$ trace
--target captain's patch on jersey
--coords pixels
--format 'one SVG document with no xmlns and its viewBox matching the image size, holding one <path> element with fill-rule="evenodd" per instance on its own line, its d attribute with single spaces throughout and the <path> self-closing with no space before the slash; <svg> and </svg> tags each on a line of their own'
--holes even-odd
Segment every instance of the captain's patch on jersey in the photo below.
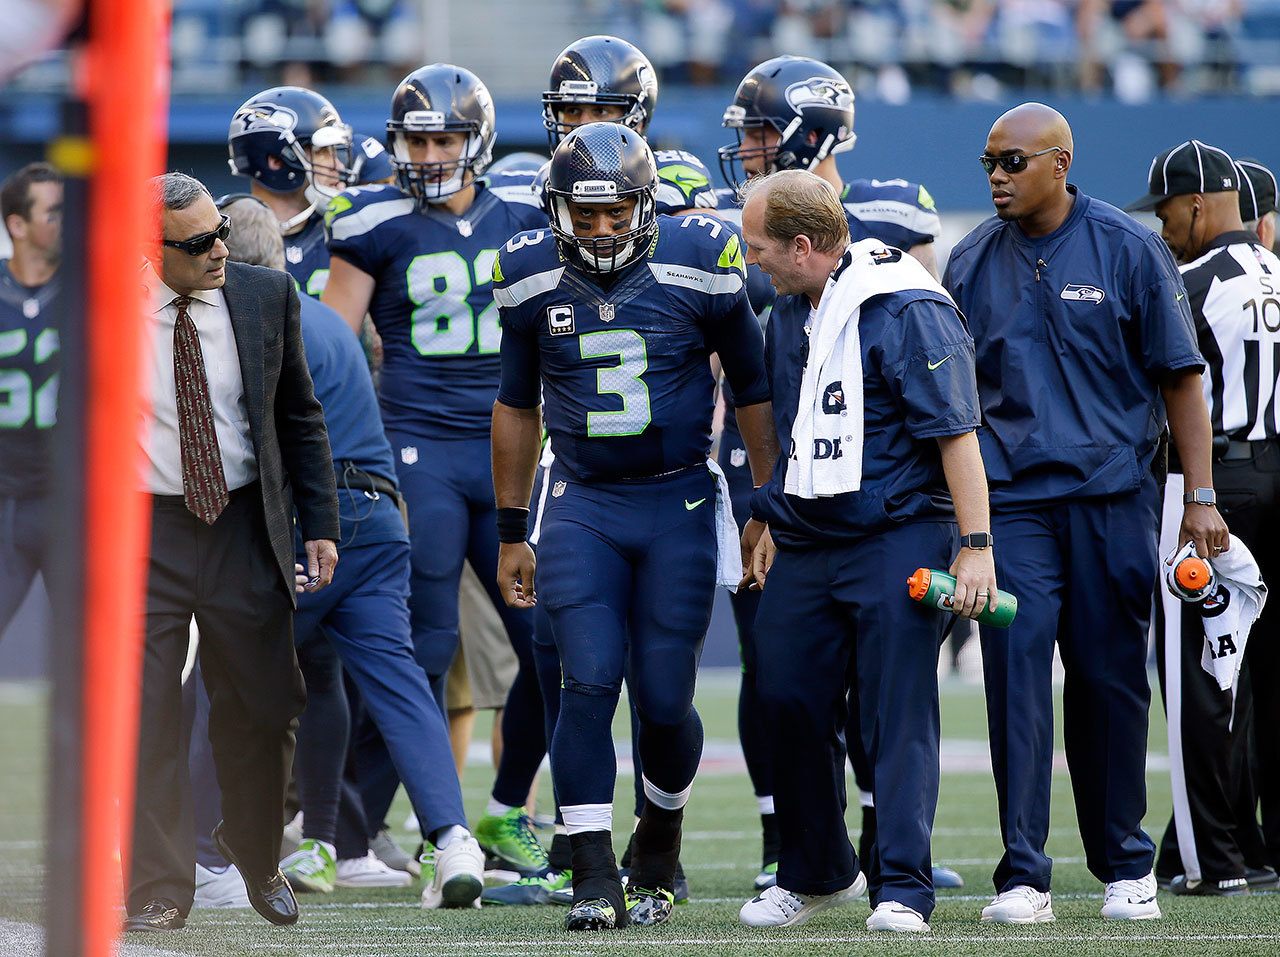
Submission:
<svg viewBox="0 0 1280 957">
<path fill-rule="evenodd" d="M 570 335 L 575 333 L 574 311 L 572 305 L 559 305 L 547 307 L 548 332 L 553 336 Z"/>
</svg>

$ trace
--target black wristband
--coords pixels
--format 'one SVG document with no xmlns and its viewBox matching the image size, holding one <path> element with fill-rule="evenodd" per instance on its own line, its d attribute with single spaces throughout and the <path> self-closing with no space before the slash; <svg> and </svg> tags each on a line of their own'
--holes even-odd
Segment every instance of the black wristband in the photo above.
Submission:
<svg viewBox="0 0 1280 957">
<path fill-rule="evenodd" d="M 496 520 L 498 535 L 500 543 L 509 544 L 526 542 L 528 534 L 528 527 L 529 509 L 520 507 L 509 507 L 496 509 Z"/>
</svg>

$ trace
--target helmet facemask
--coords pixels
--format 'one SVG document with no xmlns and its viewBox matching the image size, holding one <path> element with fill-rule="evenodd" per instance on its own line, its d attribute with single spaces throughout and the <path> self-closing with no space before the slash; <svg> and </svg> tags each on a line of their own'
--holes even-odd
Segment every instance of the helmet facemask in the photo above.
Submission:
<svg viewBox="0 0 1280 957">
<path fill-rule="evenodd" d="M 627 267 L 644 256 L 657 228 L 655 188 L 648 187 L 619 193 L 616 183 L 606 180 L 582 180 L 574 183 L 572 193 L 548 188 L 546 194 L 551 226 L 561 252 L 566 258 L 592 273 L 609 274 Z M 632 211 L 630 225 L 625 231 L 601 237 L 578 237 L 575 232 L 570 201 L 582 205 L 609 205 L 633 196 L 637 201 Z"/>
<path fill-rule="evenodd" d="M 553 152 L 566 135 L 581 124 L 567 124 L 559 119 L 559 109 L 566 105 L 589 106 L 612 106 L 621 108 L 624 112 L 618 119 L 608 121 L 620 123 L 644 136 L 648 124 L 649 114 L 640 97 L 633 94 L 599 92 L 597 83 L 589 80 L 563 80 L 558 91 L 543 92 L 543 124 L 547 131 L 550 150 Z"/>
<path fill-rule="evenodd" d="M 442 203 L 471 185 L 492 160 L 492 132 L 471 121 L 448 121 L 444 113 L 420 110 L 407 112 L 401 122 L 392 121 L 387 124 L 387 143 L 396 172 L 399 188 L 416 197 L 421 207 Z M 406 133 L 428 133 L 464 133 L 467 139 L 457 160 L 433 162 L 420 162 L 412 160 Z"/>
</svg>

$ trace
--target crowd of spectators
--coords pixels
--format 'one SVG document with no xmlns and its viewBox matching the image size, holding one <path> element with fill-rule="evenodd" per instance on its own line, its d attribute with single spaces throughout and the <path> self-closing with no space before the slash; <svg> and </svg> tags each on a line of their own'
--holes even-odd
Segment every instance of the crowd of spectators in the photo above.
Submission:
<svg viewBox="0 0 1280 957">
<path fill-rule="evenodd" d="M 699 84 L 733 83 L 753 64 L 780 52 L 806 54 L 840 66 L 863 94 L 900 102 L 915 92 L 940 92 L 968 98 L 996 97 L 1008 87 L 1110 93 L 1128 101 L 1141 101 L 1158 93 L 1198 95 L 1219 92 L 1280 93 L 1280 0 L 544 0 L 549 6 L 569 4 L 580 27 L 629 37 L 646 50 L 666 81 Z M 379 82 L 419 65 L 430 19 L 462 15 L 453 0 L 175 0 L 175 48 L 207 56 L 224 44 L 221 62 L 245 82 Z"/>
</svg>

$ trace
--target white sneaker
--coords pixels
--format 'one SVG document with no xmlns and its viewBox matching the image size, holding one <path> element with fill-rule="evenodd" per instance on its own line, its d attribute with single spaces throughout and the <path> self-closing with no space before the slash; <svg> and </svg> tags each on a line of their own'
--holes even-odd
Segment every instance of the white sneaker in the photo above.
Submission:
<svg viewBox="0 0 1280 957">
<path fill-rule="evenodd" d="M 919 912 L 899 903 L 890 900 L 880 902 L 866 921 L 867 929 L 873 931 L 918 932 L 930 932 L 930 926 Z"/>
<path fill-rule="evenodd" d="M 413 879 L 409 873 L 388 867 L 370 850 L 365 857 L 342 859 L 337 860 L 335 885 L 341 887 L 369 888 L 374 887 L 402 887 L 409 886 Z"/>
<path fill-rule="evenodd" d="M 199 908 L 241 908 L 250 906 L 245 885 L 243 879 L 235 866 L 229 865 L 220 872 L 206 868 L 197 863 L 195 874 L 195 893 L 193 906 Z"/>
<path fill-rule="evenodd" d="M 484 852 L 473 836 L 468 834 L 462 838 L 455 838 L 442 851 L 426 845 L 422 860 L 423 877 L 428 881 L 422 892 L 421 905 L 423 909 L 481 907 L 480 896 L 484 888 Z"/>
<path fill-rule="evenodd" d="M 981 912 L 981 921 L 1006 924 L 1026 924 L 1051 922 L 1056 919 L 1052 911 L 1051 896 L 1050 892 L 1040 892 L 1028 885 L 1018 885 L 998 894 Z"/>
<path fill-rule="evenodd" d="M 382 828 L 369 842 L 369 849 L 385 864 L 392 869 L 406 872 L 415 878 L 420 876 L 420 865 L 416 858 L 412 857 L 399 846 L 392 837 L 389 828 Z"/>
<path fill-rule="evenodd" d="M 740 910 L 739 919 L 745 926 L 762 927 L 796 926 L 804 923 L 821 911 L 850 902 L 865 893 L 867 884 L 865 876 L 861 872 L 849 887 L 828 895 L 802 895 L 788 891 L 777 885 L 765 889 L 756 897 L 746 902 Z"/>
<path fill-rule="evenodd" d="M 1104 904 L 1101 910 L 1101 916 L 1106 919 L 1121 920 L 1133 920 L 1156 919 L 1162 916 L 1160 909 L 1156 901 L 1157 885 L 1153 872 L 1138 880 L 1122 880 L 1106 884 Z"/>
</svg>

